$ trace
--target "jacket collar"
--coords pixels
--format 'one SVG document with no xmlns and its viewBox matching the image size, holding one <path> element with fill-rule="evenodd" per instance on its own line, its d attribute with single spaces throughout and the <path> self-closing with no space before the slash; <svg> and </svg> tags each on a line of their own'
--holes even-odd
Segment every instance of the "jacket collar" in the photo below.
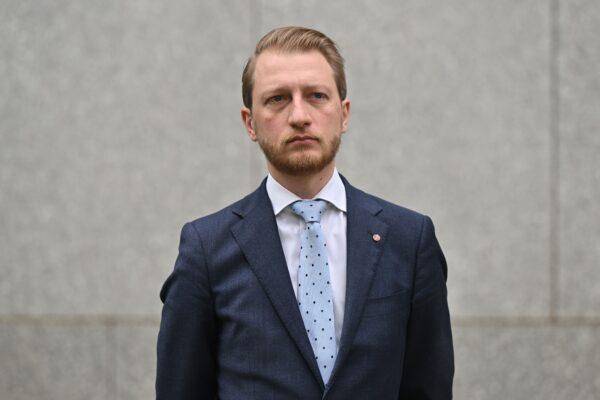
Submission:
<svg viewBox="0 0 600 400">
<path fill-rule="evenodd" d="M 345 187 L 336 168 L 335 168 L 331 177 L 325 185 L 313 198 L 325 200 L 334 206 L 339 210 L 343 212 L 347 211 L 346 205 L 347 203 Z M 273 207 L 274 213 L 276 217 L 281 211 L 294 202 L 302 199 L 298 196 L 287 189 L 278 182 L 269 174 L 266 181 L 266 190 Z"/>
</svg>

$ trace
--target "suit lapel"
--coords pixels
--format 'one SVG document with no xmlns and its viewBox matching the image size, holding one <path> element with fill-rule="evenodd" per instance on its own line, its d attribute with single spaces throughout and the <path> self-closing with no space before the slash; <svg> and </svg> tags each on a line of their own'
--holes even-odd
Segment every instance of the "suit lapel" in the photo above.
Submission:
<svg viewBox="0 0 600 400">
<path fill-rule="evenodd" d="M 357 330 L 365 301 L 367 297 L 378 260 L 387 235 L 388 226 L 375 216 L 381 211 L 381 206 L 374 200 L 359 190 L 350 185 L 345 178 L 341 176 L 346 189 L 347 203 L 347 274 L 346 297 L 343 326 L 338 353 L 332 374 L 328 383 L 327 388 L 331 387 L 339 370 L 347 357 Z M 374 241 L 373 234 L 377 234 L 381 237 L 379 241 Z"/>
<path fill-rule="evenodd" d="M 286 329 L 309 366 L 312 372 L 322 389 L 324 385 L 310 344 L 293 290 L 272 207 L 266 191 L 266 179 L 256 191 L 241 202 L 234 212 L 243 218 L 230 229 L 240 247 Z"/>
</svg>

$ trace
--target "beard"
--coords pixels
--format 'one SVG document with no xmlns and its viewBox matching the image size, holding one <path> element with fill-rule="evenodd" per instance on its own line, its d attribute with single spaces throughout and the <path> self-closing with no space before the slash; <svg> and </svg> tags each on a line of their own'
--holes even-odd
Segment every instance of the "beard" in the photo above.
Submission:
<svg viewBox="0 0 600 400">
<path fill-rule="evenodd" d="M 293 150 L 289 149 L 289 139 L 283 141 L 279 143 L 273 143 L 265 140 L 257 130 L 258 143 L 270 164 L 279 171 L 290 176 L 305 176 L 314 174 L 322 170 L 334 160 L 341 142 L 341 135 L 333 136 L 328 142 L 321 138 L 316 138 L 318 147 L 321 151 L 316 155 L 314 149 L 315 143 L 307 144 L 296 144 Z"/>
</svg>

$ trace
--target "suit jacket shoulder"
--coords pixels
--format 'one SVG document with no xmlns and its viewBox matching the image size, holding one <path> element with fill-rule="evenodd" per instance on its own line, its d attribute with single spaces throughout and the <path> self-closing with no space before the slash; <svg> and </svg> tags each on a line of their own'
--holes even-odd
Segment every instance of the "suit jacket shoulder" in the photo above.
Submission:
<svg viewBox="0 0 600 400">
<path fill-rule="evenodd" d="M 356 191 L 355 197 L 362 197 L 367 201 L 375 203 L 380 207 L 381 211 L 378 216 L 389 223 L 397 223 L 398 221 L 409 224 L 415 224 L 420 225 L 427 216 L 419 212 L 391 202 L 371 194 L 365 192 L 355 187 L 351 187 L 351 191 Z"/>
</svg>

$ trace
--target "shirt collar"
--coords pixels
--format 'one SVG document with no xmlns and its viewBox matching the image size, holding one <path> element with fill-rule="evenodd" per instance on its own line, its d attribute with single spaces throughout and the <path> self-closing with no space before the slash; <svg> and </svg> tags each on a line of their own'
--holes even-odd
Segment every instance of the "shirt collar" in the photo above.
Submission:
<svg viewBox="0 0 600 400">
<path fill-rule="evenodd" d="M 313 199 L 320 198 L 332 204 L 341 211 L 346 212 L 346 194 L 345 187 L 335 167 L 331 178 L 318 194 L 313 197 Z M 274 179 L 271 174 L 268 174 L 266 185 L 266 189 L 272 204 L 274 213 L 277 216 L 281 211 L 294 202 L 302 199 L 295 194 L 291 192 Z"/>
</svg>

